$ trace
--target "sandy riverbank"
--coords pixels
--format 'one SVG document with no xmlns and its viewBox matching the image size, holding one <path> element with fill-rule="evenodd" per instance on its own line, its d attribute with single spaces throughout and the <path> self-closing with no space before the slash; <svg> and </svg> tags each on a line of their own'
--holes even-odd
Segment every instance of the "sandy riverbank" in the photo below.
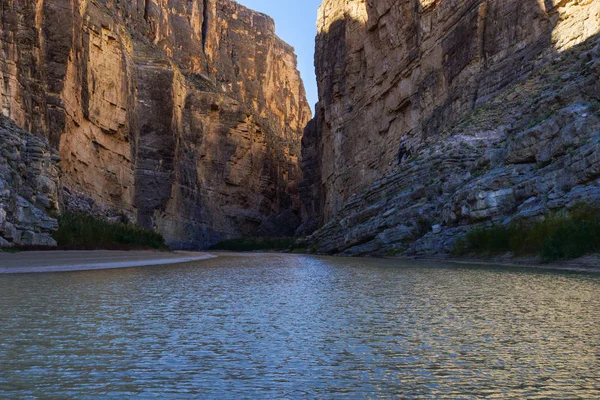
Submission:
<svg viewBox="0 0 600 400">
<path fill-rule="evenodd" d="M 207 253 L 178 251 L 172 252 L 146 251 L 28 251 L 15 253 L 0 253 L 0 274 L 21 273 L 61 272 L 140 267 L 147 266 L 173 264 L 202 260 L 216 257 Z"/>
</svg>

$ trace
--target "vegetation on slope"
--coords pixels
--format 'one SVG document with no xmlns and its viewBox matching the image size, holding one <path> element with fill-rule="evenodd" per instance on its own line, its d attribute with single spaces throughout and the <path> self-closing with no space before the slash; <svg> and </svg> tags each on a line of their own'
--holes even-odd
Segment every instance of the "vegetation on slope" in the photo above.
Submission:
<svg viewBox="0 0 600 400">
<path fill-rule="evenodd" d="M 455 255 L 465 255 L 470 253 L 491 255 L 510 252 L 517 256 L 530 255 L 540 256 L 543 262 L 548 262 L 573 259 L 578 258 L 590 253 L 600 252 L 600 205 L 580 204 L 568 212 L 558 212 L 547 215 L 544 219 L 533 223 L 529 223 L 522 221 L 516 221 L 507 226 L 496 226 L 476 229 L 468 233 L 466 238 L 458 240 L 455 247 Z"/>
<path fill-rule="evenodd" d="M 60 249 L 83 249 L 88 250 L 105 249 L 109 250 L 120 249 L 153 249 L 166 250 L 167 246 L 164 239 L 159 233 L 133 225 L 128 225 L 117 222 L 110 222 L 100 218 L 80 213 L 65 213 L 58 217 L 59 228 L 52 236 L 57 242 Z"/>
<path fill-rule="evenodd" d="M 564 105 L 575 93 L 563 93 L 578 86 L 589 92 L 589 98 L 592 103 L 590 110 L 600 116 L 600 102 L 594 99 L 593 83 L 595 78 L 591 63 L 582 54 L 588 52 L 600 42 L 600 35 L 596 35 L 578 46 L 559 55 L 545 66 L 531 73 L 527 78 L 509 87 L 494 99 L 480 105 L 470 113 L 450 124 L 443 135 L 447 137 L 456 134 L 471 134 L 513 124 L 514 131 L 520 131 L 528 129 L 548 119 Z M 556 100 L 561 97 L 564 101 Z"/>
</svg>

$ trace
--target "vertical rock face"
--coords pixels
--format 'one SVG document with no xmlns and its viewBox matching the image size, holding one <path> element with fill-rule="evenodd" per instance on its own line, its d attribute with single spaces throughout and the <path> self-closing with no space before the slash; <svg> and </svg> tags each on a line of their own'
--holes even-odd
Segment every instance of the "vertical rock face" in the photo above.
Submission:
<svg viewBox="0 0 600 400">
<path fill-rule="evenodd" d="M 511 134 L 548 118 L 547 111 L 558 112 L 558 105 L 566 107 L 578 101 L 590 105 L 595 95 L 587 89 L 590 84 L 588 48 L 600 31 L 600 5 L 599 1 L 483 0 L 455 1 L 418 0 L 325 0 L 319 10 L 316 61 L 319 95 L 315 118 L 307 127 L 303 141 L 303 210 L 306 232 L 317 226 L 326 226 L 315 236 L 326 251 L 342 251 L 354 247 L 353 254 L 380 252 L 401 242 L 423 236 L 428 231 L 417 227 L 417 219 L 436 225 L 436 233 L 449 224 L 473 223 L 472 214 L 447 211 L 455 217 L 442 220 L 442 207 L 452 207 L 437 200 L 459 204 L 463 200 L 453 199 L 455 187 L 471 182 L 473 191 L 494 190 L 494 183 L 482 188 L 464 176 L 481 160 L 478 151 L 460 151 L 460 144 L 478 143 L 483 154 L 497 145 L 501 154 Z M 556 65 L 579 72 L 570 74 L 574 79 L 562 81 L 572 85 L 569 93 L 544 105 L 528 105 L 529 99 L 520 95 L 524 125 L 517 114 L 477 131 L 455 130 L 456 124 L 475 110 L 495 104 L 498 111 L 500 95 L 570 49 L 576 49 L 572 60 L 566 59 Z M 518 203 L 477 221 L 514 214 Z M 428 193 L 432 181 L 448 179 L 457 181 Z M 380 233 L 394 226 L 400 233 L 377 238 Z M 420 213 L 401 211 L 419 205 Z M 571 132 L 573 136 L 586 137 L 592 133 Z M 580 97 L 574 95 L 573 87 L 581 88 Z M 410 226 L 398 227 L 403 217 Z M 447 166 L 464 164 L 464 169 Z M 538 88 L 538 95 L 550 93 Z M 404 199 L 391 200 L 403 193 Z M 497 190 L 508 190 L 510 184 Z"/>
<path fill-rule="evenodd" d="M 63 184 L 72 192 L 83 193 L 103 208 L 122 211 L 146 227 L 158 228 L 173 247 L 203 247 L 226 238 L 255 234 L 271 225 L 268 221 L 286 212 L 298 213 L 300 208 L 298 189 L 301 132 L 311 116 L 293 49 L 275 36 L 273 19 L 228 0 L 141 0 L 124 2 L 111 0 L 3 0 L 0 24 L 0 78 L 0 106 L 3 114 L 27 130 L 43 133 L 60 152 Z M 270 230 L 264 234 L 290 234 Z"/>
<path fill-rule="evenodd" d="M 318 197 L 321 209 L 316 215 L 322 215 L 326 222 L 341 208 L 346 200 L 394 168 L 402 157 L 426 138 L 435 136 L 450 122 L 456 119 L 526 75 L 553 53 L 581 42 L 598 32 L 598 2 L 591 0 L 584 1 L 542 2 L 535 0 L 466 1 L 400 0 L 375 1 L 361 0 L 325 0 L 319 10 L 316 64 L 319 87 L 319 101 L 316 120 L 306 132 L 304 165 L 310 169 L 321 163 L 320 178 L 314 179 L 311 172 L 305 185 Z"/>
<path fill-rule="evenodd" d="M 11 121 L 4 117 L 0 117 L 0 247 L 11 247 L 15 245 L 26 246 L 55 246 L 56 242 L 52 239 L 51 234 L 57 227 L 57 221 L 48 215 L 58 213 L 59 183 L 59 170 L 57 166 L 59 159 L 57 152 L 49 146 L 45 138 L 36 136 L 18 127 Z"/>
</svg>

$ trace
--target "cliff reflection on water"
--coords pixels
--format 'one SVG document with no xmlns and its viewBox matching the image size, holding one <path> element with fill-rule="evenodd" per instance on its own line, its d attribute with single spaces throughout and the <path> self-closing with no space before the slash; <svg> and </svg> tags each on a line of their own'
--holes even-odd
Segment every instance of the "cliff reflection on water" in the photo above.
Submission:
<svg viewBox="0 0 600 400">
<path fill-rule="evenodd" d="M 600 398 L 600 277 L 592 275 L 419 264 L 385 260 L 341 259 L 278 255 L 225 256 L 195 264 L 139 269 L 0 277 L 0 398 L 24 398 L 32 396 L 95 398 L 138 396 L 223 398 L 347 396 L 438 398 Z"/>
</svg>

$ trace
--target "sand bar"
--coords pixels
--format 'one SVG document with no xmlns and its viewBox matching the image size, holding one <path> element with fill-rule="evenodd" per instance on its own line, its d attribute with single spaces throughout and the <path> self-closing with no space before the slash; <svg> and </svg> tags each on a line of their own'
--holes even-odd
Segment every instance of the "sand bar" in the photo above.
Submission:
<svg viewBox="0 0 600 400">
<path fill-rule="evenodd" d="M 174 264 L 208 259 L 216 257 L 209 253 L 177 251 L 173 252 L 145 251 L 27 251 L 15 253 L 0 253 L 0 274 L 29 273 L 56 272 L 82 271 L 91 270 L 125 268 Z"/>
</svg>

